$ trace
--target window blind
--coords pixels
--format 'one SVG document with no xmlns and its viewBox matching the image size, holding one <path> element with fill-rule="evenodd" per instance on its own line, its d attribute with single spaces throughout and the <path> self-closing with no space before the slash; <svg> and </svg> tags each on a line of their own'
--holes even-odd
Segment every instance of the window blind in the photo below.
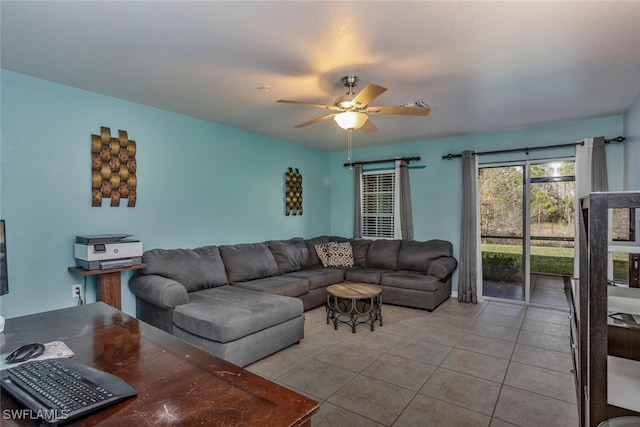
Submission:
<svg viewBox="0 0 640 427">
<path fill-rule="evenodd" d="M 396 197 L 395 192 L 395 171 L 377 171 L 373 172 L 364 172 L 362 178 L 362 189 L 361 193 L 362 201 L 362 238 L 394 238 L 395 234 L 395 201 Z"/>
</svg>

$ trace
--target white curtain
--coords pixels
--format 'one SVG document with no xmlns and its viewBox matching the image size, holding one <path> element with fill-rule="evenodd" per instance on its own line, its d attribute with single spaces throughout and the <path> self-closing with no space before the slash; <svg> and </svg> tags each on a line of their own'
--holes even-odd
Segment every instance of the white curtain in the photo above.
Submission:
<svg viewBox="0 0 640 427">
<path fill-rule="evenodd" d="M 477 176 L 478 172 L 478 165 L 477 156 L 474 152 L 467 150 L 462 152 L 462 187 L 463 193 L 460 246 L 459 263 L 458 301 L 469 303 L 482 302 L 482 266 L 480 240 L 480 229 Z"/>
</svg>

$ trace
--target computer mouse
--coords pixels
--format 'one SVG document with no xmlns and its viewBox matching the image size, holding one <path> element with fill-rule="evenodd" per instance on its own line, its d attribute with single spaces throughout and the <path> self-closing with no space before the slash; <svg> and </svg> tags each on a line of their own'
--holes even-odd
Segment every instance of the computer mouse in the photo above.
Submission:
<svg viewBox="0 0 640 427">
<path fill-rule="evenodd" d="M 16 363 L 26 361 L 35 357 L 37 357 L 44 353 L 45 347 L 43 344 L 37 343 L 33 343 L 29 344 L 26 344 L 22 346 L 15 350 L 4 359 L 9 363 Z"/>
</svg>

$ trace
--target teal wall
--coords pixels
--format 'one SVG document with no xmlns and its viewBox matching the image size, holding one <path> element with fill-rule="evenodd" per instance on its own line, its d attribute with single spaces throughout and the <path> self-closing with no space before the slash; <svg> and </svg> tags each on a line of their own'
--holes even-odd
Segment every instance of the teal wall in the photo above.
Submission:
<svg viewBox="0 0 640 427">
<path fill-rule="evenodd" d="M 625 162 L 625 166 L 624 189 L 630 191 L 640 191 L 640 93 L 624 116 L 624 135 L 626 136 L 624 156 Z"/>
<path fill-rule="evenodd" d="M 343 167 L 346 152 L 327 153 L 177 114 L 1 70 L 0 155 L 0 216 L 7 221 L 10 293 L 0 299 L 0 311 L 6 318 L 73 305 L 71 285 L 83 281 L 66 270 L 74 263 L 72 249 L 74 236 L 82 234 L 128 233 L 143 241 L 145 249 L 160 247 L 167 248 L 260 241 L 298 236 L 309 237 L 323 234 L 352 235 L 353 172 Z M 452 241 L 458 252 L 461 173 L 459 159 L 441 160 L 442 155 L 470 149 L 478 151 L 573 142 L 591 136 L 635 135 L 635 146 L 608 145 L 611 189 L 622 189 L 628 180 L 639 183 L 634 159 L 639 159 L 640 100 L 624 118 L 619 116 L 492 133 L 399 144 L 354 151 L 354 160 L 370 160 L 401 156 L 422 156 L 418 169 L 410 169 L 416 240 L 439 238 Z M 138 147 L 138 202 L 135 208 L 90 207 L 90 134 L 98 134 L 101 126 L 126 130 Z M 298 167 L 304 178 L 304 215 L 286 217 L 283 213 L 284 173 L 288 167 Z M 573 149 L 560 149 L 521 155 L 482 157 L 481 162 L 507 160 L 522 157 L 533 159 L 573 155 Z M 126 284 L 131 273 L 123 273 L 123 311 L 135 315 L 135 301 Z M 87 301 L 96 301 L 92 278 L 87 283 Z M 361 134 L 354 134 L 355 146 Z"/>
<path fill-rule="evenodd" d="M 145 249 L 160 247 L 166 248 L 259 241 L 297 236 L 311 237 L 329 232 L 329 153 L 316 150 L 181 115 L 1 70 L 1 111 L 0 216 L 6 220 L 7 228 L 10 293 L 0 298 L 0 313 L 8 318 L 73 305 L 70 286 L 83 280 L 67 271 L 74 263 L 72 246 L 76 234 L 128 233 L 143 241 Z M 121 128 L 137 143 L 138 181 L 138 202 L 135 208 L 108 206 L 108 199 L 101 208 L 91 208 L 90 134 L 99 134 L 101 126 L 109 127 L 114 135 Z M 284 216 L 284 174 L 289 166 L 298 168 L 303 176 L 304 216 Z M 123 311 L 135 315 L 135 301 L 126 284 L 130 273 L 123 273 Z M 96 300 L 93 280 L 89 279 L 87 285 L 88 302 Z"/>
<path fill-rule="evenodd" d="M 450 153 L 457 154 L 464 150 L 486 151 L 520 147 L 532 147 L 575 142 L 584 138 L 596 136 L 615 137 L 623 134 L 623 116 L 616 116 L 589 120 L 577 121 L 545 126 L 408 143 L 356 150 L 353 155 L 354 162 L 408 156 L 420 156 L 422 160 L 411 164 L 416 166 L 421 165 L 426 167 L 410 169 L 410 179 L 414 225 L 414 236 L 416 240 L 443 239 L 453 242 L 456 258 L 460 240 L 461 182 L 461 159 L 443 160 L 442 156 Z M 354 182 L 353 171 L 344 167 L 346 152 L 333 152 L 331 156 L 331 218 L 332 234 L 353 236 L 353 202 Z M 528 156 L 522 153 L 480 156 L 479 163 L 529 159 L 541 159 L 575 155 L 575 147 L 548 150 L 532 151 Z M 623 185 L 622 169 L 624 148 L 622 144 L 608 144 L 607 149 L 610 189 L 621 190 Z M 452 280 L 457 290 L 457 273 Z M 355 134 L 354 145 L 359 135 Z"/>
</svg>

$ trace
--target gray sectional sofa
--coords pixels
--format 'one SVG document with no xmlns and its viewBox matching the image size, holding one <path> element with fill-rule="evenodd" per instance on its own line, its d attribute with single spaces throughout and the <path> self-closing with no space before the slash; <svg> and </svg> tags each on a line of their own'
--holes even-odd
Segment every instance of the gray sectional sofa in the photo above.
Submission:
<svg viewBox="0 0 640 427">
<path fill-rule="evenodd" d="M 194 249 L 153 249 L 145 252 L 142 258 L 147 267 L 129 281 L 129 287 L 136 296 L 137 317 L 233 363 L 244 366 L 300 341 L 304 336 L 304 311 L 323 305 L 326 301 L 326 286 L 344 281 L 376 284 L 383 289 L 382 300 L 386 303 L 433 310 L 451 295 L 451 276 L 457 265 L 450 242 L 436 239 L 424 242 L 404 240 L 375 240 L 349 239 L 333 236 L 321 236 L 313 239 L 294 238 L 285 240 L 218 246 L 207 246 Z"/>
</svg>

